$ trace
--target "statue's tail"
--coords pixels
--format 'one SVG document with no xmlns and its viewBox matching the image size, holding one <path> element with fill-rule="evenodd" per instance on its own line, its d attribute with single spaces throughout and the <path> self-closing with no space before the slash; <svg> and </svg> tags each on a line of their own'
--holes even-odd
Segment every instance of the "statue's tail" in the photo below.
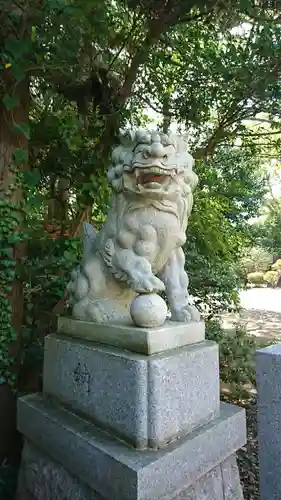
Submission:
<svg viewBox="0 0 281 500">
<path fill-rule="evenodd" d="M 86 258 L 93 252 L 94 244 L 97 234 L 95 230 L 92 225 L 88 223 L 84 223 L 83 227 L 84 231 L 83 243 L 84 251 L 84 259 L 88 259 Z"/>
</svg>

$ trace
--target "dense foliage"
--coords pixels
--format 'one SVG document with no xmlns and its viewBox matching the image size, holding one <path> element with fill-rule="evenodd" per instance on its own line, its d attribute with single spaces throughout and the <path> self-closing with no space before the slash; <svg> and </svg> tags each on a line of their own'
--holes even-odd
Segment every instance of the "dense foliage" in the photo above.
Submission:
<svg viewBox="0 0 281 500">
<path fill-rule="evenodd" d="M 258 211 L 261 198 L 264 192 L 263 176 L 258 168 L 259 164 L 257 159 L 250 151 L 230 148 L 220 147 L 212 157 L 197 162 L 197 171 L 201 180 L 195 196 L 195 204 L 188 231 L 188 239 L 186 247 L 186 256 L 192 291 L 207 307 L 208 313 L 212 315 L 232 307 L 236 302 L 239 283 L 239 276 L 237 272 L 237 262 L 245 247 L 252 240 L 251 232 L 247 222 Z"/>
<path fill-rule="evenodd" d="M 281 253 L 281 200 L 275 200 L 274 207 L 270 206 L 267 212 L 263 221 L 256 224 L 254 229 L 255 233 L 256 240 L 259 244 L 261 246 L 274 255 L 278 257 Z"/>
<path fill-rule="evenodd" d="M 254 246 L 252 247 L 243 249 L 245 250 L 240 262 L 241 270 L 245 277 L 250 273 L 259 272 L 263 273 L 268 270 L 272 264 L 273 258 L 272 254 L 262 247 L 258 246 Z"/>
</svg>

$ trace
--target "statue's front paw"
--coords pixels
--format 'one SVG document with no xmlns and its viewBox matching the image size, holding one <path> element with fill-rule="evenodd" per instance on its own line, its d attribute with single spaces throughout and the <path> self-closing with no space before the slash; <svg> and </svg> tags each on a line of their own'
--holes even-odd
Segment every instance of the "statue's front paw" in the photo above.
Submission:
<svg viewBox="0 0 281 500">
<path fill-rule="evenodd" d="M 201 319 L 200 313 L 197 308 L 193 305 L 187 304 L 185 306 L 173 309 L 172 312 L 171 320 L 173 321 L 180 322 L 199 322 Z"/>
<path fill-rule="evenodd" d="M 165 290 L 165 286 L 163 282 L 158 278 L 153 275 L 149 276 L 145 275 L 140 275 L 137 277 L 132 282 L 132 286 L 133 290 L 137 293 L 157 293 Z"/>
</svg>

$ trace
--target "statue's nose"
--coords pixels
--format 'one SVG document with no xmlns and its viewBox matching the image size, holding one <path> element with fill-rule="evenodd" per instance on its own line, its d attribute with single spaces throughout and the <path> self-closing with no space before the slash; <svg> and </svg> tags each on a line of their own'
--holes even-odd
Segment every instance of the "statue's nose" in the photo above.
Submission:
<svg viewBox="0 0 281 500">
<path fill-rule="evenodd" d="M 160 143 L 153 143 L 151 147 L 151 156 L 155 158 L 163 158 L 164 154 L 164 148 L 162 144 Z"/>
</svg>

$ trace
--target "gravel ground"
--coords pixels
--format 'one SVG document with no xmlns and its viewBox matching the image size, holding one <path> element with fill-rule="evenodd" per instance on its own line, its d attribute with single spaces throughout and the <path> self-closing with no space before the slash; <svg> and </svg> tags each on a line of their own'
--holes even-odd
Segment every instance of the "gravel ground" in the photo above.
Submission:
<svg viewBox="0 0 281 500">
<path fill-rule="evenodd" d="M 241 324 L 245 326 L 249 334 L 253 335 L 265 343 L 280 341 L 281 343 L 281 289 L 270 289 L 262 288 L 243 291 L 240 294 L 242 310 L 240 315 L 226 314 L 222 316 L 223 325 L 225 329 L 231 329 L 237 324 Z"/>
<path fill-rule="evenodd" d="M 261 288 L 251 288 L 253 289 L 243 290 L 240 293 L 240 298 L 242 307 L 247 310 L 261 310 L 274 312 L 281 313 L 281 289 Z"/>
</svg>

